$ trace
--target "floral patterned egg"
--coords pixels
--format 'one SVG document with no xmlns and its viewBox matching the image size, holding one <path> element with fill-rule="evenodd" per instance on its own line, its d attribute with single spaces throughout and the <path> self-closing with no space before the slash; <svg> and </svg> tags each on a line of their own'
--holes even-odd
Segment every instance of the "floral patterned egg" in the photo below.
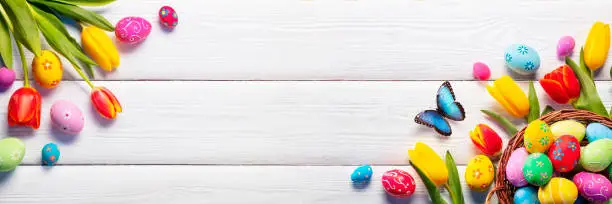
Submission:
<svg viewBox="0 0 612 204">
<path fill-rule="evenodd" d="M 522 147 L 513 151 L 508 160 L 505 171 L 506 171 L 506 177 L 508 181 L 516 187 L 522 187 L 527 185 L 529 183 L 525 179 L 523 175 L 523 167 L 527 158 L 529 154 L 524 147 Z"/>
<path fill-rule="evenodd" d="M 527 159 L 523 168 L 523 174 L 528 183 L 537 186 L 542 186 L 549 182 L 552 176 L 553 170 L 552 163 L 546 155 L 542 153 L 534 153 L 529 155 Z"/>
<path fill-rule="evenodd" d="M 143 41 L 147 38 L 151 31 L 151 25 L 148 21 L 143 18 L 139 17 L 127 17 L 122 19 L 116 24 L 115 29 L 115 34 L 118 40 L 125 43 L 135 44 L 139 43 Z"/>
<path fill-rule="evenodd" d="M 64 133 L 74 135 L 78 134 L 83 129 L 84 125 L 84 117 L 82 112 L 77 106 L 72 103 L 68 101 L 61 100 L 57 101 L 52 105 L 50 113 L 51 115 L 51 120 L 53 127 Z"/>
<path fill-rule="evenodd" d="M 602 202 L 607 201 L 612 198 L 612 183 L 604 176 L 598 174 L 586 172 L 580 172 L 574 176 L 573 181 L 578 187 L 577 187 L 580 194 L 582 196 L 586 199 L 593 202 Z"/>
<path fill-rule="evenodd" d="M 513 198 L 514 202 L 514 204 L 540 204 L 539 200 L 538 199 L 538 191 L 535 187 L 529 186 L 525 186 L 527 187 L 522 187 L 517 189 L 514 194 Z"/>
<path fill-rule="evenodd" d="M 493 165 L 491 161 L 487 156 L 481 155 L 477 155 L 470 160 L 466 168 L 465 175 L 465 180 L 468 186 L 474 191 L 483 192 L 487 190 L 492 182 L 495 174 Z"/>
<path fill-rule="evenodd" d="M 410 197 L 414 193 L 416 186 L 414 178 L 407 172 L 399 169 L 396 169 L 385 172 L 382 177 L 382 184 L 385 191 L 392 196 L 397 197 L 403 198 Z"/>
<path fill-rule="evenodd" d="M 574 169 L 574 168 L 578 163 L 580 156 L 580 144 L 577 139 L 573 136 L 569 135 L 565 135 L 556 139 L 551 147 L 548 152 L 548 156 L 552 163 L 555 171 L 562 172 L 568 172 Z"/>
<path fill-rule="evenodd" d="M 47 50 L 42 50 L 41 55 L 33 59 L 32 64 L 32 72 L 34 76 L 35 81 L 42 87 L 47 88 L 53 88 L 57 86 L 61 81 L 63 75 L 63 71 L 62 64 L 59 58 L 56 54 L 51 51 Z"/>
<path fill-rule="evenodd" d="M 552 134 L 548 125 L 544 121 L 540 120 L 535 120 L 529 123 L 525 131 L 524 136 L 524 145 L 529 153 L 546 152 L 552 144 L 554 140 Z"/>
<path fill-rule="evenodd" d="M 172 7 L 168 6 L 163 6 L 159 11 L 159 15 L 160 21 L 163 26 L 167 28 L 172 29 L 177 26 L 178 22 L 178 16 L 176 12 Z"/>
<path fill-rule="evenodd" d="M 590 142 L 594 142 L 597 140 L 606 138 L 611 139 L 612 139 L 612 130 L 608 127 L 600 123 L 591 123 L 587 126 L 586 131 L 586 136 L 588 141 Z"/>
<path fill-rule="evenodd" d="M 12 137 L 7 138 L 0 140 L 0 172 L 7 172 L 12 170 L 16 168 L 21 162 L 24 156 L 25 152 L 25 144 L 20 139 Z"/>
<path fill-rule="evenodd" d="M 60 153 L 59 149 L 57 145 L 53 143 L 49 143 L 45 145 L 42 150 L 42 164 L 44 165 L 51 166 L 55 165 L 58 161 L 60 157 Z"/>
<path fill-rule="evenodd" d="M 586 128 L 583 124 L 578 122 L 574 120 L 564 120 L 552 124 L 550 127 L 553 135 L 555 139 L 561 136 L 566 135 L 571 135 L 575 137 L 578 141 L 582 141 L 584 139 L 586 132 Z"/>
<path fill-rule="evenodd" d="M 355 169 L 353 173 L 351 175 L 351 179 L 353 182 L 362 183 L 369 182 L 371 179 L 373 173 L 372 169 L 370 165 L 364 165 Z"/>
<path fill-rule="evenodd" d="M 578 195 L 578 190 L 575 184 L 571 181 L 567 179 L 560 177 L 556 177 L 551 179 L 549 183 L 539 188 L 538 195 L 539 200 L 541 203 L 552 204 L 573 204 L 576 199 L 577 199 Z"/>
<path fill-rule="evenodd" d="M 586 170 L 592 172 L 599 172 L 605 170 L 612 162 L 612 139 L 601 139 L 591 143 L 581 149 L 581 156 L 579 161 L 581 166 Z"/>
<path fill-rule="evenodd" d="M 526 75 L 535 73 L 538 69 L 540 65 L 540 57 L 535 49 L 526 45 L 520 44 L 513 44 L 508 47 L 505 52 L 505 58 L 506 66 L 515 72 L 519 74 Z"/>
</svg>

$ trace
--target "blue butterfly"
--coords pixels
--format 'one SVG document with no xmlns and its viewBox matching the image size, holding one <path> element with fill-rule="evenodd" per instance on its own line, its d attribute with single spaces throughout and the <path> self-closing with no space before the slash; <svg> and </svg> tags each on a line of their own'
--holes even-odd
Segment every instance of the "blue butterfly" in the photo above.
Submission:
<svg viewBox="0 0 612 204">
<path fill-rule="evenodd" d="M 434 129 L 437 132 L 445 136 L 450 136 L 452 132 L 450 125 L 445 117 L 452 120 L 457 121 L 461 121 L 465 119 L 465 113 L 464 109 L 460 103 L 455 101 L 454 93 L 451 87 L 450 82 L 445 81 L 438 90 L 436 99 L 437 105 L 437 110 L 426 110 L 418 114 L 415 118 L 415 122 L 419 124 L 427 126 Z"/>
</svg>

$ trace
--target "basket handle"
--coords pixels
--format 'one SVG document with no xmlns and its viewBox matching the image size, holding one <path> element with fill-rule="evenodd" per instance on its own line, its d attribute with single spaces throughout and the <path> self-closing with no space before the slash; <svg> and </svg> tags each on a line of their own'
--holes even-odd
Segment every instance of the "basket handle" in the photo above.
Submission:
<svg viewBox="0 0 612 204">
<path fill-rule="evenodd" d="M 497 187 L 497 186 L 493 188 L 488 194 L 486 198 L 486 202 L 484 203 L 489 204 L 491 203 L 491 200 L 495 192 L 503 190 L 505 190 L 505 187 Z"/>
</svg>

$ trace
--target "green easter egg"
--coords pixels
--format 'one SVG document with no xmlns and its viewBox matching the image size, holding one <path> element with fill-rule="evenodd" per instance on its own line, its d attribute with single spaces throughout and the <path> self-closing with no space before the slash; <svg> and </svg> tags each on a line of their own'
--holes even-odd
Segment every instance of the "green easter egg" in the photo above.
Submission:
<svg viewBox="0 0 612 204">
<path fill-rule="evenodd" d="M 612 139 L 604 138 L 606 139 L 600 139 L 594 142 L 590 143 L 586 147 L 581 148 L 580 165 L 586 170 L 592 172 L 599 172 L 605 170 L 612 162 Z"/>
<path fill-rule="evenodd" d="M 555 123 L 550 126 L 552 134 L 555 139 L 561 137 L 559 136 L 567 135 L 571 135 L 575 137 L 578 141 L 582 141 L 585 136 L 586 132 L 586 126 L 574 120 L 564 120 Z"/>
<path fill-rule="evenodd" d="M 553 169 L 552 163 L 549 158 L 545 154 L 541 153 L 533 153 L 528 156 L 523 167 L 523 173 L 524 177 L 527 181 L 529 183 L 536 186 L 542 186 L 548 183 L 552 177 Z"/>
<path fill-rule="evenodd" d="M 5 172 L 10 171 L 16 168 L 21 162 L 24 156 L 25 150 L 25 144 L 18 138 L 11 137 L 0 140 L 0 172 Z"/>
</svg>

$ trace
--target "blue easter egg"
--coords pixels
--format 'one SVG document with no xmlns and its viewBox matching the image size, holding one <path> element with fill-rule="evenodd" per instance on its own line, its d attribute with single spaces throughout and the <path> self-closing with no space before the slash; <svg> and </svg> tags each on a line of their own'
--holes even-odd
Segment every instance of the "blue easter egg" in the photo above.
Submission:
<svg viewBox="0 0 612 204">
<path fill-rule="evenodd" d="M 535 49 L 526 45 L 520 44 L 514 44 L 510 46 L 505 50 L 505 58 L 506 66 L 515 72 L 523 75 L 527 75 L 532 74 L 536 72 L 540 66 L 540 57 Z"/>
<path fill-rule="evenodd" d="M 351 180 L 354 182 L 366 182 L 370 181 L 371 178 L 373 173 L 372 169 L 370 165 L 364 165 L 355 169 L 351 175 Z"/>
<path fill-rule="evenodd" d="M 612 130 L 606 126 L 600 123 L 591 123 L 587 126 L 586 131 L 586 136 L 587 140 L 591 143 L 597 140 L 607 138 L 612 139 Z"/>
<path fill-rule="evenodd" d="M 49 143 L 45 145 L 42 150 L 42 164 L 45 165 L 50 166 L 55 165 L 58 161 L 60 157 L 60 153 L 59 149 L 57 145 L 53 143 Z"/>
<path fill-rule="evenodd" d="M 522 187 L 516 190 L 515 194 L 514 195 L 514 204 L 540 204 L 539 200 L 538 199 L 538 191 L 536 188 L 529 186 L 525 186 L 527 187 Z"/>
</svg>

